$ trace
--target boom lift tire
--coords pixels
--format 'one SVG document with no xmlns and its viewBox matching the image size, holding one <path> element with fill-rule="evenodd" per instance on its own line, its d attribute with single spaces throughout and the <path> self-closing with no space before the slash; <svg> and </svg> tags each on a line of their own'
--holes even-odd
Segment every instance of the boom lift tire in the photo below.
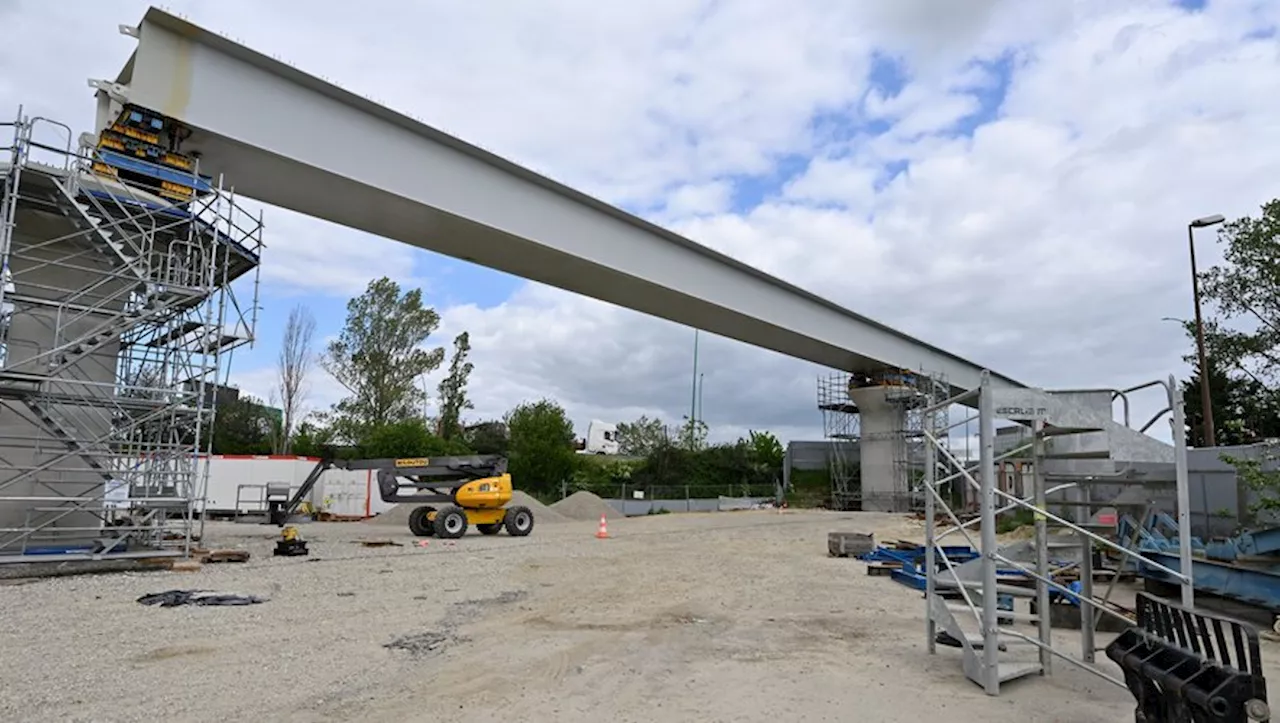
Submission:
<svg viewBox="0 0 1280 723">
<path fill-rule="evenodd" d="M 435 535 L 442 539 L 457 539 L 464 535 L 468 526 L 468 521 L 465 511 L 460 507 L 453 505 L 438 510 L 434 519 Z"/>
<path fill-rule="evenodd" d="M 477 524 L 476 527 L 479 532 L 484 535 L 494 535 L 499 533 L 503 528 L 503 524 L 500 522 L 494 523 Z"/>
<path fill-rule="evenodd" d="M 408 520 L 409 528 L 414 535 L 421 537 L 432 537 L 435 533 L 432 520 L 430 518 L 430 514 L 436 510 L 431 506 L 421 506 L 412 510 Z"/>
<path fill-rule="evenodd" d="M 532 531 L 534 524 L 534 518 L 531 511 L 526 506 L 514 506 L 508 508 L 504 516 L 504 525 L 509 535 L 516 537 L 527 536 Z"/>
</svg>

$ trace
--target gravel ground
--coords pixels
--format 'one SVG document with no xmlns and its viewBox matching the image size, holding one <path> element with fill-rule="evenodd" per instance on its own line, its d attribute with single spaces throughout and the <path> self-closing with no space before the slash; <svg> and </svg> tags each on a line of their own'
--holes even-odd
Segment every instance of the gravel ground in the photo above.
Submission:
<svg viewBox="0 0 1280 723">
<path fill-rule="evenodd" d="M 988 698 L 960 672 L 959 651 L 943 647 L 933 658 L 924 651 L 921 595 L 882 577 L 868 577 L 861 562 L 826 556 L 827 531 L 882 531 L 882 540 L 910 535 L 910 523 L 881 514 L 790 511 L 651 516 L 610 522 L 611 540 L 596 540 L 592 520 L 537 527 L 529 538 L 469 536 L 415 547 L 406 529 L 350 523 L 314 523 L 300 527 L 313 553 L 305 558 L 272 558 L 274 528 L 226 523 L 208 525 L 206 537 L 221 546 L 244 546 L 254 553 L 250 563 L 209 565 L 194 573 L 169 572 L 83 576 L 0 586 L 0 651 L 4 651 L 0 720 L 43 721 L 492 721 L 496 722 L 783 721 L 1133 721 L 1128 693 L 1060 663 L 1052 676 L 1010 683 L 1000 698 Z M 268 603 L 243 607 L 147 607 L 134 602 L 139 595 L 173 588 L 196 588 L 267 596 Z M 394 538 L 404 546 L 371 548 L 354 543 L 358 538 Z M 1277 646 L 1264 642 L 1264 658 L 1277 659 Z"/>
</svg>

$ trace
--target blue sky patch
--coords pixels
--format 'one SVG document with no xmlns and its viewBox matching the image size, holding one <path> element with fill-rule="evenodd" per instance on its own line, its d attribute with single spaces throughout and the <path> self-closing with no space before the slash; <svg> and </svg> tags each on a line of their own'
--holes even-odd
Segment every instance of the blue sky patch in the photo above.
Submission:
<svg viewBox="0 0 1280 723">
<path fill-rule="evenodd" d="M 951 130 L 952 134 L 970 136 L 981 126 L 996 120 L 1007 95 L 1012 80 L 1014 68 L 1014 52 L 1008 51 L 993 60 L 975 60 L 973 65 L 980 68 L 989 75 L 990 86 L 972 89 L 972 94 L 979 102 L 980 106 L 979 110 L 959 120 Z"/>
<path fill-rule="evenodd" d="M 744 214 L 760 205 L 769 198 L 778 195 L 787 182 L 803 173 L 808 167 L 810 157 L 799 154 L 789 154 L 776 159 L 771 173 L 763 175 L 736 179 L 733 185 L 733 195 L 730 209 L 735 213 Z"/>
<path fill-rule="evenodd" d="M 868 75 L 869 91 L 876 91 L 886 99 L 896 97 L 906 86 L 910 79 L 909 73 L 901 59 L 893 57 L 881 52 L 877 52 L 872 55 L 871 62 L 871 68 Z"/>
</svg>

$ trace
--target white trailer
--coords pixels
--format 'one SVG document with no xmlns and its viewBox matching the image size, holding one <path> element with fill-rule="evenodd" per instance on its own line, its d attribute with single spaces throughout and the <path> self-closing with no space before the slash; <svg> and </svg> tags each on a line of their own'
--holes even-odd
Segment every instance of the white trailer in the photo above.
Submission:
<svg viewBox="0 0 1280 723">
<path fill-rule="evenodd" d="M 268 484 L 288 484 L 292 493 L 300 487 L 320 459 L 313 457 L 282 455 L 214 455 L 207 460 L 208 470 L 207 484 L 201 499 L 197 500 L 196 509 L 212 516 L 232 516 L 248 514 L 262 514 L 266 512 L 265 492 Z M 369 471 L 332 469 L 323 472 L 308 500 L 314 508 L 342 517 L 371 517 L 384 511 L 391 506 L 381 500 L 373 475 Z"/>
</svg>

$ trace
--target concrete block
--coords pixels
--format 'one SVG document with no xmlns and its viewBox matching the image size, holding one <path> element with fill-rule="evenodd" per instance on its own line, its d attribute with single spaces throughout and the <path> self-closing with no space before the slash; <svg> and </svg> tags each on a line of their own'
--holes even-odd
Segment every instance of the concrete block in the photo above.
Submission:
<svg viewBox="0 0 1280 723">
<path fill-rule="evenodd" d="M 830 556 L 843 557 L 855 557 L 873 551 L 875 547 L 874 537 L 871 533 L 831 532 L 828 536 L 828 548 Z"/>
</svg>

